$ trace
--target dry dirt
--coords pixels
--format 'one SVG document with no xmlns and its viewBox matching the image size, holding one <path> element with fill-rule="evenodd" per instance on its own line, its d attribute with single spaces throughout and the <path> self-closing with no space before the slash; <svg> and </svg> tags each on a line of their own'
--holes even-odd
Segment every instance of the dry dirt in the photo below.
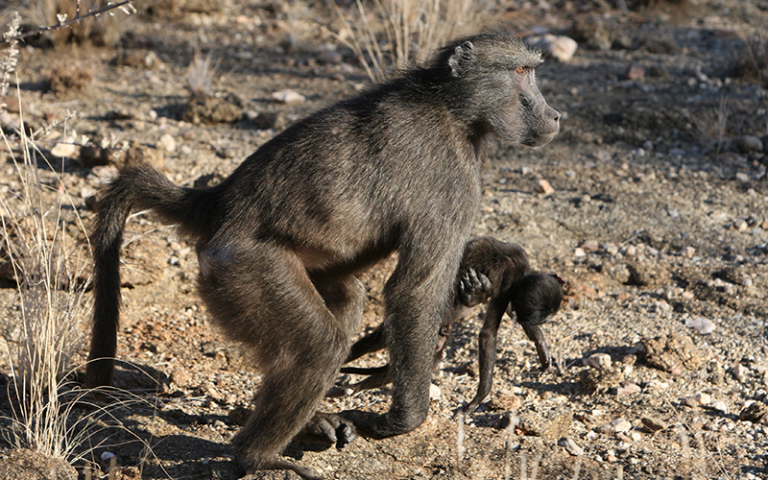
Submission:
<svg viewBox="0 0 768 480">
<path fill-rule="evenodd" d="M 621 1 L 510 2 L 495 23 L 523 35 L 546 30 L 578 39 L 580 48 L 569 63 L 548 62 L 537 70 L 541 90 L 552 106 L 563 113 L 562 132 L 549 146 L 536 150 L 494 144 L 484 175 L 483 206 L 473 232 L 523 244 L 538 269 L 559 273 L 570 282 L 562 311 L 544 328 L 558 367 L 541 374 L 533 347 L 512 319 L 502 324 L 493 393 L 462 425 L 455 411 L 474 396 L 480 308 L 459 325 L 441 368 L 436 372 L 429 420 L 410 434 L 382 441 L 358 440 L 341 451 L 293 445 L 285 453 L 330 479 L 513 478 L 768 478 L 768 246 L 768 106 L 765 62 L 761 77 L 748 75 L 749 51 L 744 40 L 768 31 L 768 0 L 722 0 L 656 1 L 650 9 L 628 0 L 629 14 L 612 7 Z M 72 194 L 77 211 L 88 221 L 93 217 L 91 196 L 116 173 L 115 163 L 144 159 L 160 167 L 174 182 L 191 186 L 215 183 L 286 124 L 352 93 L 369 83 L 352 53 L 320 27 L 336 25 L 326 2 L 232 1 L 217 2 L 181 1 L 177 10 L 158 7 L 132 18 L 116 48 L 68 45 L 53 49 L 40 42 L 23 47 L 19 60 L 20 93 L 26 122 L 34 128 L 78 112 L 42 144 L 61 179 L 41 167 L 42 182 Z M 226 341 L 212 326 L 194 288 L 196 264 L 193 246 L 143 212 L 129 219 L 118 358 L 132 363 L 119 369 L 115 383 L 141 400 L 112 410 L 113 419 L 102 420 L 110 436 L 87 457 L 105 471 L 104 451 L 116 455 L 115 478 L 234 479 L 239 475 L 229 442 L 260 379 L 236 345 Z M 190 99 L 186 74 L 196 46 L 215 57 L 218 66 L 212 89 L 215 99 Z M 386 410 L 389 398 L 386 388 L 326 401 L 322 410 Z M 362 335 L 381 321 L 381 286 L 392 260 L 365 276 L 369 294 Z M 18 309 L 15 289 L 1 288 L 0 299 L 10 346 Z M 116 150 L 89 148 L 55 158 L 56 143 L 81 140 L 84 134 L 98 147 L 117 146 Z M 11 162 L 0 165 L 3 194 L 12 197 L 20 191 Z M 286 88 L 302 94 L 305 101 L 281 104 L 271 95 Z M 253 479 L 297 478 L 290 472 L 259 472 Z M 0 416 L 11 415 L 8 397 L 0 395 Z M 380 365 L 387 357 L 378 353 L 359 364 Z M 536 193 L 543 179 L 554 188 L 550 194 Z M 96 434 L 83 449 L 103 440 Z M 358 379 L 342 375 L 341 385 Z M 11 374 L 4 359 L 1 373 Z"/>
</svg>

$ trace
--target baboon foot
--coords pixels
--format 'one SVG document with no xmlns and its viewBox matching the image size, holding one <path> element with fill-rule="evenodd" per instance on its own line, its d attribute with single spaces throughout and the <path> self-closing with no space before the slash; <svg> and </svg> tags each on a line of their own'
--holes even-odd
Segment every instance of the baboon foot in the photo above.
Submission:
<svg viewBox="0 0 768 480">
<path fill-rule="evenodd" d="M 353 423 L 358 433 L 367 438 L 378 439 L 382 439 L 407 433 L 413 430 L 423 422 L 425 416 L 415 415 L 406 415 L 401 418 L 394 419 L 388 414 L 380 414 L 369 412 L 353 410 L 348 410 L 338 414 Z"/>
<path fill-rule="evenodd" d="M 335 444 L 338 449 L 342 448 L 353 441 L 357 438 L 357 432 L 355 426 L 352 421 L 337 414 L 316 412 L 313 417 L 304 428 L 293 440 L 299 442 L 329 444 L 330 445 Z"/>
</svg>

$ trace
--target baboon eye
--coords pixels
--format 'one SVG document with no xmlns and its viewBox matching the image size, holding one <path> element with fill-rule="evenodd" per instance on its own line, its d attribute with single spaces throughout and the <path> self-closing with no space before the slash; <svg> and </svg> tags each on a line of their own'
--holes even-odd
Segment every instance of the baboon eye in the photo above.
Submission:
<svg viewBox="0 0 768 480">
<path fill-rule="evenodd" d="M 519 67 L 516 70 L 518 74 L 522 74 L 526 73 L 529 69 L 529 67 L 521 67 L 523 66 Z"/>
</svg>

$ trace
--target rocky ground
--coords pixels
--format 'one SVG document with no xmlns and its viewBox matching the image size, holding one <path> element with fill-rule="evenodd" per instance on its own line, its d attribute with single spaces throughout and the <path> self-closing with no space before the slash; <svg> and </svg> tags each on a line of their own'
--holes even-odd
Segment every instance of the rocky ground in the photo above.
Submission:
<svg viewBox="0 0 768 480">
<path fill-rule="evenodd" d="M 493 392 L 476 412 L 462 421 L 455 411 L 475 395 L 480 307 L 458 327 L 443 364 L 435 373 L 430 417 L 409 435 L 381 441 L 359 440 L 341 451 L 292 445 L 285 454 L 331 479 L 437 478 L 650 478 L 741 479 L 768 478 L 768 177 L 768 37 L 768 2 L 725 0 L 654 1 L 647 7 L 628 0 L 629 12 L 614 7 L 624 2 L 559 0 L 550 2 L 502 2 L 492 23 L 530 37 L 549 33 L 573 37 L 580 45 L 573 59 L 547 62 L 537 70 L 540 88 L 551 105 L 563 113 L 562 132 L 548 147 L 537 150 L 494 144 L 483 177 L 483 207 L 473 232 L 523 244 L 537 269 L 559 273 L 569 281 L 562 310 L 544 329 L 558 365 L 541 374 L 533 346 L 512 319 L 502 323 Z M 42 182 L 73 197 L 74 210 L 89 222 L 97 189 L 116 174 L 118 164 L 149 160 L 179 185 L 212 185 L 286 125 L 369 84 L 353 53 L 328 33 L 339 26 L 326 2 L 186 1 L 171 9 L 160 3 L 125 22 L 118 46 L 63 45 L 53 48 L 38 41 L 22 47 L 18 68 L 24 121 L 33 128 L 67 119 L 40 144 L 58 174 L 39 168 Z M 124 314 L 119 337 L 119 358 L 131 363 L 119 368 L 116 385 L 136 397 L 99 421 L 107 427 L 82 445 L 92 450 L 77 465 L 82 479 L 86 461 L 119 478 L 232 479 L 239 475 L 228 441 L 237 430 L 260 379 L 236 344 L 226 341 L 212 326 L 194 288 L 197 265 L 193 246 L 143 212 L 130 218 L 124 254 Z M 322 410 L 387 410 L 389 392 L 379 389 L 325 401 Z M 188 75 L 197 47 L 217 64 L 209 97 L 190 97 Z M 381 321 L 381 286 L 394 261 L 390 260 L 365 276 L 369 294 L 362 335 Z M 17 343 L 18 298 L 6 270 L 0 295 L 6 345 Z M 9 157 L 0 166 L 1 189 L 11 203 L 19 201 L 21 187 Z M 7 465 L 28 462 L 35 456 L 10 450 L 0 452 Z M 3 128 L 7 132 L 20 117 L 11 97 Z M 259 472 L 253 479 L 296 478 L 283 472 Z M 9 397 L 0 395 L 0 416 L 11 416 Z M 358 364 L 378 365 L 387 357 L 376 353 Z M 2 360 L 3 382 L 9 382 L 9 359 Z M 68 230 L 74 239 L 85 238 L 74 225 Z M 359 379 L 341 375 L 341 386 Z M 196 74 L 195 84 L 205 83 L 206 75 Z"/>
</svg>

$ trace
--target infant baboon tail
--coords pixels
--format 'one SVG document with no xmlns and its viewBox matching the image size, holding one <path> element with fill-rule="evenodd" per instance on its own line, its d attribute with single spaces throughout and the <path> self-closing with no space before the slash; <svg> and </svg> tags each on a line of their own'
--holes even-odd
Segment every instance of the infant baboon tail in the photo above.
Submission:
<svg viewBox="0 0 768 480">
<path fill-rule="evenodd" d="M 102 200 L 91 237 L 94 259 L 94 307 L 91 344 L 85 384 L 91 388 L 111 385 L 116 351 L 116 337 L 119 320 L 120 288 L 119 261 L 125 222 L 133 209 L 150 209 L 160 216 L 164 223 L 179 223 L 182 231 L 188 234 L 200 234 L 209 228 L 211 213 L 215 208 L 215 188 L 203 190 L 188 189 L 176 186 L 162 174 L 148 165 L 139 165 L 124 169 L 118 178 L 109 185 Z"/>
</svg>

